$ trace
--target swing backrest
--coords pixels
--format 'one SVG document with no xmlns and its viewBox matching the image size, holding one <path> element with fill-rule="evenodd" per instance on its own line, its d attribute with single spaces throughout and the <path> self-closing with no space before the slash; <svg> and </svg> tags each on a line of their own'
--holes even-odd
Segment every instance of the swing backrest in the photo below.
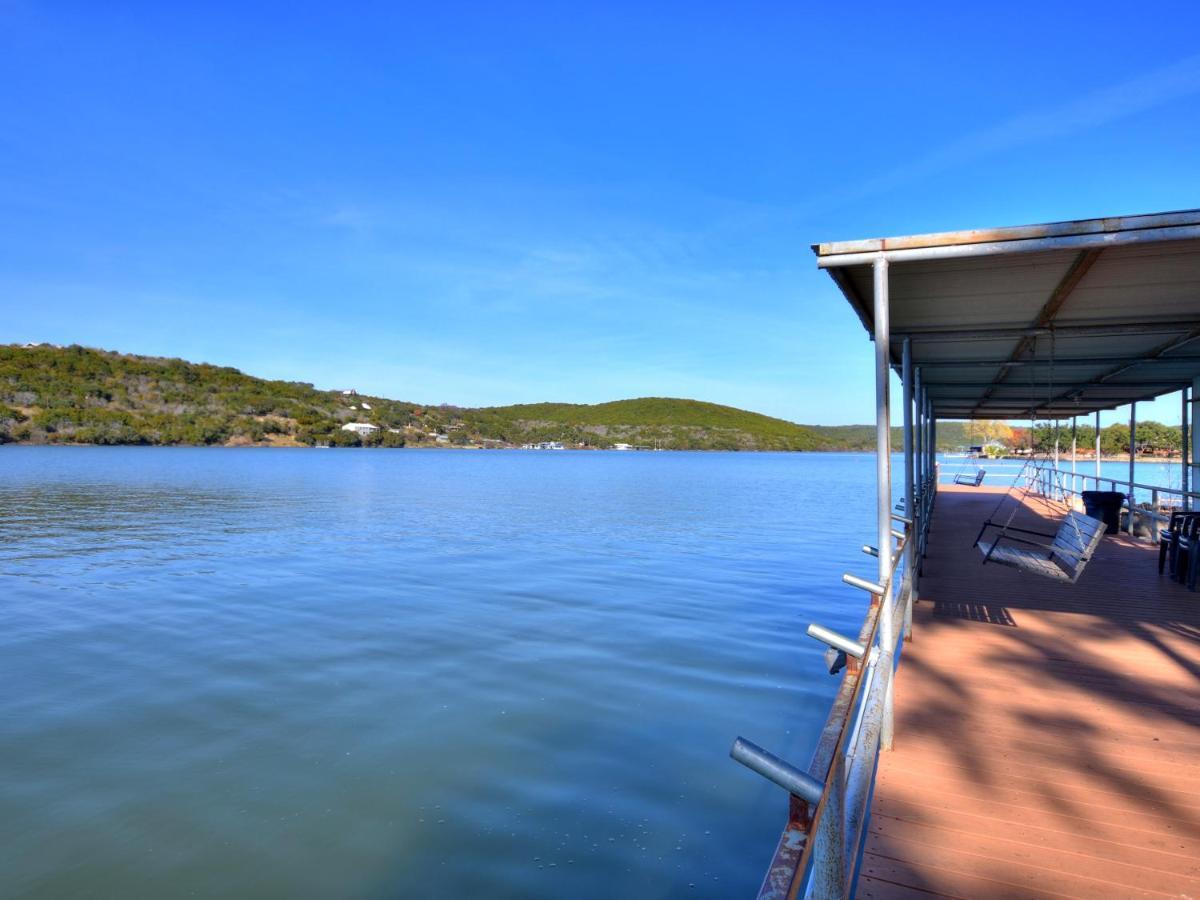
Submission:
<svg viewBox="0 0 1200 900">
<path fill-rule="evenodd" d="M 1055 535 L 1052 544 L 1051 558 L 1071 574 L 1076 577 L 1090 558 L 1103 537 L 1105 532 L 1105 523 L 1074 510 L 1069 512 Z"/>
</svg>

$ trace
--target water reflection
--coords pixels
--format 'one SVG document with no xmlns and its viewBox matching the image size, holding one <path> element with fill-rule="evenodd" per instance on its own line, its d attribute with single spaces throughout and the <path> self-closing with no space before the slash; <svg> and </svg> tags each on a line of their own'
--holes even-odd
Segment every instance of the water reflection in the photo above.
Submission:
<svg viewBox="0 0 1200 900">
<path fill-rule="evenodd" d="M 842 456 L 4 448 L 0 453 L 0 565 L 9 615 L 0 640 L 0 677 L 21 689 L 0 695 L 0 759 L 7 774 L 0 800 L 0 893 L 38 896 L 244 894 L 292 896 L 725 896 L 753 891 L 782 821 L 783 798 L 727 760 L 728 743 L 740 732 L 796 759 L 806 759 L 832 692 L 817 646 L 796 638 L 810 618 L 851 631 L 862 618 L 861 597 L 838 586 L 839 573 L 864 566 L 856 549 L 870 531 L 870 457 Z"/>
</svg>

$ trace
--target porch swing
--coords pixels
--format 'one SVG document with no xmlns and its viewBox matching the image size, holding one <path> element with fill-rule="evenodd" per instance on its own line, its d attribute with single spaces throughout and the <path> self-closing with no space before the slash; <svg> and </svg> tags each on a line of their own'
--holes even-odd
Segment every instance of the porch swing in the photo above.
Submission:
<svg viewBox="0 0 1200 900">
<path fill-rule="evenodd" d="M 1074 510 L 1068 510 L 1058 530 L 1053 534 L 1016 527 L 1012 523 L 1018 510 L 1023 507 L 1035 481 L 1048 482 L 1039 474 L 1045 469 L 1046 459 L 1033 457 L 1032 438 L 1035 421 L 1034 410 L 1031 405 L 1030 440 L 1030 456 L 1014 481 L 984 522 L 974 543 L 983 556 L 983 565 L 993 562 L 1036 575 L 1073 584 L 1079 579 L 1105 533 L 1105 523 Z M 1007 518 L 1002 523 L 995 519 L 1005 502 L 1013 496 L 1013 488 L 1024 480 L 1020 501 L 1014 504 Z M 1051 347 L 1048 386 L 1048 406 L 1053 403 L 1054 333 L 1051 329 Z M 1054 468 L 1055 494 L 1061 498 L 1065 493 L 1060 474 Z M 1024 537 L 1014 537 L 1013 533 L 1051 539 L 1049 544 Z M 983 541 L 984 533 L 990 528 L 1000 529 L 990 541 Z M 1030 357 L 1036 357 L 1036 335 Z M 1031 387 L 1034 381 L 1031 366 Z"/>
<path fill-rule="evenodd" d="M 982 467 L 976 464 L 972 472 L 967 471 L 971 458 L 969 450 L 967 455 L 963 457 L 963 461 L 953 478 L 953 484 L 962 486 L 979 487 L 982 483 L 986 474 L 986 470 Z M 977 448 L 970 448 L 973 450 Z"/>
</svg>

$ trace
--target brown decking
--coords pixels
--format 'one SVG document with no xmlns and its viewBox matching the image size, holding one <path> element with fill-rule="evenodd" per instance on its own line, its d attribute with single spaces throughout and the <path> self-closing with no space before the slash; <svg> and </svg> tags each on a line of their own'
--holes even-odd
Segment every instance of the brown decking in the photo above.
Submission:
<svg viewBox="0 0 1200 900">
<path fill-rule="evenodd" d="M 895 750 L 882 754 L 857 896 L 871 898 L 1200 897 L 1200 596 L 1156 574 L 1157 549 L 1122 535 L 1109 536 L 1076 585 L 1064 585 L 996 565 L 982 566 L 971 541 L 999 497 L 997 490 L 943 487 L 938 498 L 914 623 L 914 642 L 905 645 L 895 689 Z M 1054 532 L 1059 512 L 1031 504 L 1014 523 Z M 1038 523 L 1039 512 L 1054 518 Z"/>
</svg>

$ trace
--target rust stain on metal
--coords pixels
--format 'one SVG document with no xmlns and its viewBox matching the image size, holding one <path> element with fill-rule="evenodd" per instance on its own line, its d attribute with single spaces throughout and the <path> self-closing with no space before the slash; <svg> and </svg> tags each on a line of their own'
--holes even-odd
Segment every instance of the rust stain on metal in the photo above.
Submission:
<svg viewBox="0 0 1200 900">
<path fill-rule="evenodd" d="M 759 892 L 760 900 L 777 900 L 796 897 L 814 845 L 808 838 L 821 814 L 825 800 L 815 810 L 793 795 L 790 799 L 789 817 Z M 862 667 L 860 663 L 852 671 L 849 665 L 845 670 L 809 767 L 809 772 L 828 783 L 836 754 L 841 752 L 849 733 L 850 712 L 856 707 L 863 682 L 861 677 Z M 873 597 L 859 634 L 859 642 L 869 647 L 873 644 L 882 604 L 878 598 Z"/>
</svg>

